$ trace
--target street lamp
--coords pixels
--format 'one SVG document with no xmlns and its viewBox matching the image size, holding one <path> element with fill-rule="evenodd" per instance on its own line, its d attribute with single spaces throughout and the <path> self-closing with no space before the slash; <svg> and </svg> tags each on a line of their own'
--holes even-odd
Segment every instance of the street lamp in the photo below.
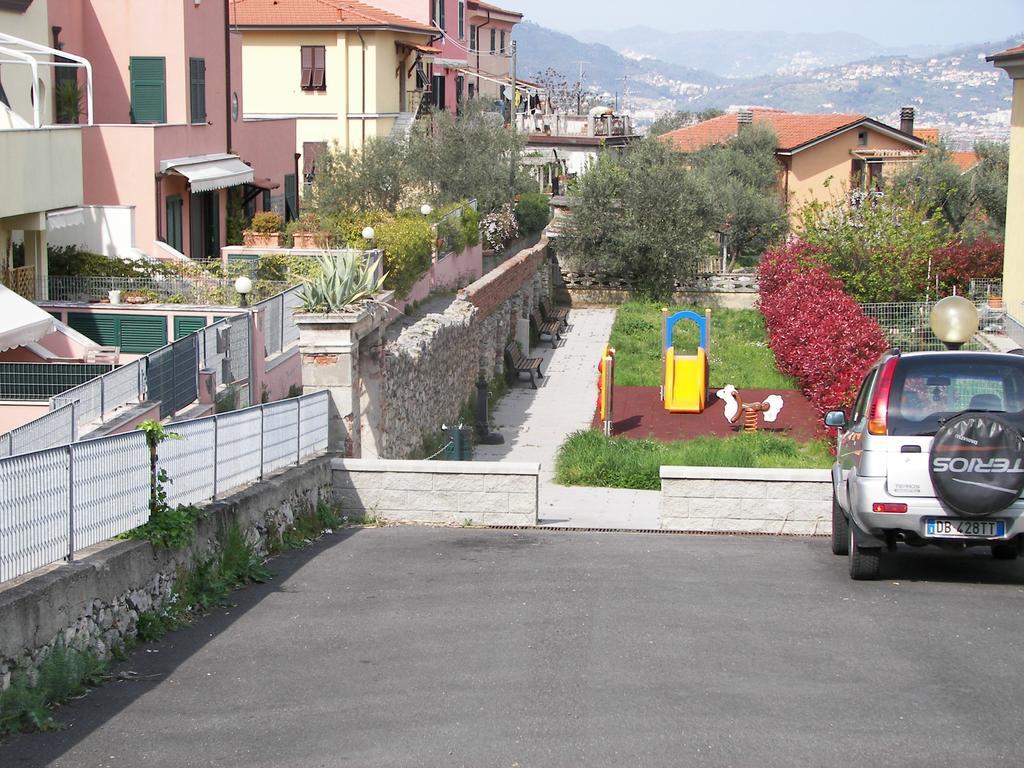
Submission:
<svg viewBox="0 0 1024 768">
<path fill-rule="evenodd" d="M 945 298 L 936 303 L 930 312 L 930 326 L 935 334 L 949 350 L 957 350 L 977 332 L 979 327 L 979 318 L 977 310 L 973 303 L 964 297 L 953 295 Z"/>
<path fill-rule="evenodd" d="M 242 275 L 241 277 L 237 278 L 234 284 L 234 288 L 239 295 L 240 299 L 240 306 L 244 308 L 248 306 L 248 296 L 251 292 L 253 288 L 253 284 L 250 278 Z"/>
</svg>

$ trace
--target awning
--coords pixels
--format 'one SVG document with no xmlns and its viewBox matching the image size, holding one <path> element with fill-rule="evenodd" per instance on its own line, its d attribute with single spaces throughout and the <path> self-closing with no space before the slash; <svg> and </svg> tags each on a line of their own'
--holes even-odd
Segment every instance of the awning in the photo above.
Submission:
<svg viewBox="0 0 1024 768">
<path fill-rule="evenodd" d="M 235 155 L 224 154 L 187 157 L 160 162 L 161 173 L 181 175 L 187 178 L 192 192 L 206 192 L 252 183 L 254 176 L 252 168 Z"/>
<path fill-rule="evenodd" d="M 83 225 L 85 220 L 83 208 L 78 207 L 64 209 L 47 211 L 47 231 L 53 231 L 71 227 L 77 227 Z"/>
<path fill-rule="evenodd" d="M 31 302 L 5 287 L 0 285 L 0 352 L 25 345 L 37 341 L 53 332 L 56 328 L 54 317 Z"/>
<path fill-rule="evenodd" d="M 416 52 L 428 57 L 436 56 L 442 53 L 441 49 L 436 47 L 422 44 L 418 44 L 402 41 L 397 41 L 396 45 L 399 50 L 406 50 Z"/>
<path fill-rule="evenodd" d="M 262 179 L 254 179 L 249 184 L 254 187 L 264 190 L 272 190 L 277 189 L 281 186 L 279 182 L 275 182 L 268 178 Z"/>
</svg>

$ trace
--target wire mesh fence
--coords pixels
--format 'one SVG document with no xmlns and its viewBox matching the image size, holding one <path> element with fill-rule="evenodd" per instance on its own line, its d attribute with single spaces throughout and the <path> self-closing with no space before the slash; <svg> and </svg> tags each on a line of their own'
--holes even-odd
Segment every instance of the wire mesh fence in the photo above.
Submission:
<svg viewBox="0 0 1024 768">
<path fill-rule="evenodd" d="M 930 312 L 935 303 L 929 302 L 892 302 L 890 303 L 869 303 L 860 305 L 865 314 L 878 322 L 891 348 L 898 349 L 904 352 L 927 351 L 938 351 L 944 349 L 943 345 L 933 333 L 930 326 Z M 964 345 L 963 349 L 978 350 L 985 349 L 977 340 L 973 339 Z"/>
<path fill-rule="evenodd" d="M 150 454 L 144 433 L 136 431 L 0 458 L 0 583 L 61 559 L 73 559 L 76 551 L 139 526 L 148 520 L 151 488 Z M 158 467 L 168 473 L 167 498 L 170 505 L 198 505 L 302 460 L 327 448 L 328 393 L 322 392 L 202 419 L 173 423 L 168 430 L 179 437 L 162 442 L 158 449 Z"/>
<path fill-rule="evenodd" d="M 232 306 L 238 303 L 238 294 L 234 287 L 234 280 L 212 276 L 190 277 L 168 275 L 151 277 L 52 276 L 48 278 L 49 300 L 60 302 L 93 303 L 113 300 L 110 292 L 118 292 L 117 301 L 129 304 L 161 303 L 165 304 L 218 305 Z M 273 280 L 259 280 L 254 282 L 250 300 L 258 300 L 275 295 L 288 288 L 289 283 Z"/>
</svg>

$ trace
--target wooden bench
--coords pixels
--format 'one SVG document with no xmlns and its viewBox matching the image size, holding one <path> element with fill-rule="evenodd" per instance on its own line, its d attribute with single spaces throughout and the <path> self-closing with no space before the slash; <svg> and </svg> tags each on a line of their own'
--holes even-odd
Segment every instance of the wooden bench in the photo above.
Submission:
<svg viewBox="0 0 1024 768">
<path fill-rule="evenodd" d="M 504 348 L 504 354 L 506 362 L 510 368 L 514 371 L 518 380 L 519 375 L 525 373 L 530 376 L 530 381 L 532 389 L 537 389 L 536 378 L 543 378 L 543 374 L 540 367 L 542 362 L 542 358 L 529 358 L 525 356 L 516 342 L 511 342 Z"/>
<path fill-rule="evenodd" d="M 555 348 L 561 337 L 562 323 L 555 321 L 547 321 L 542 318 L 538 310 L 533 310 L 530 314 L 530 321 L 538 335 L 548 335 L 553 349 Z"/>
<path fill-rule="evenodd" d="M 561 324 L 563 328 L 567 328 L 568 322 L 569 309 L 560 307 L 549 307 L 542 299 L 539 303 L 541 312 L 544 319 L 549 322 L 557 322 Z"/>
</svg>

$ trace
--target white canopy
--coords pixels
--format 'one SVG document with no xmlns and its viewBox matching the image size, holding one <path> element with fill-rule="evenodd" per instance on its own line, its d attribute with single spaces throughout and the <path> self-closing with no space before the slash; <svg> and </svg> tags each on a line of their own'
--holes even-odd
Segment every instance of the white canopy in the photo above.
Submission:
<svg viewBox="0 0 1024 768">
<path fill-rule="evenodd" d="M 235 155 L 222 154 L 185 157 L 161 162 L 161 172 L 178 174 L 187 178 L 192 192 L 206 192 L 251 183 L 254 178 L 253 169 Z"/>
<path fill-rule="evenodd" d="M 18 347 L 37 341 L 55 331 L 55 318 L 31 302 L 0 284 L 0 351 Z"/>
</svg>

